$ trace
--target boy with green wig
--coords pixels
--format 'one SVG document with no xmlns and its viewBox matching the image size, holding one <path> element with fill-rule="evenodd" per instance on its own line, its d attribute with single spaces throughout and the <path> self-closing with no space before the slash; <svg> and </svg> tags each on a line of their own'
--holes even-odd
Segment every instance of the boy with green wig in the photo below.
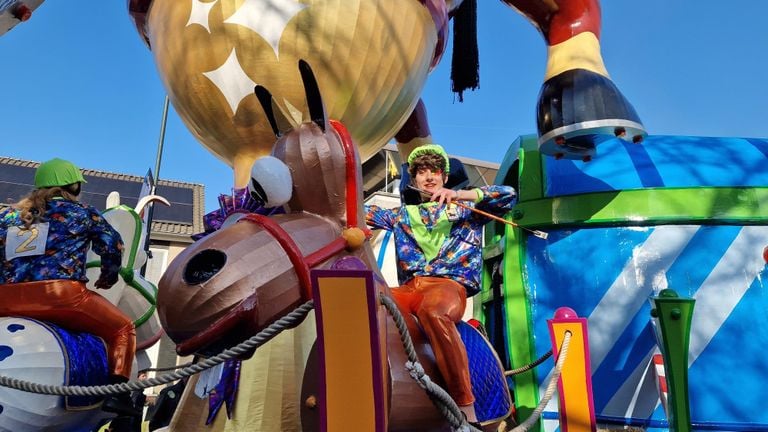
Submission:
<svg viewBox="0 0 768 432">
<path fill-rule="evenodd" d="M 506 186 L 485 186 L 469 190 L 453 190 L 444 187 L 448 177 L 450 160 L 443 148 L 435 144 L 427 144 L 413 149 L 408 159 L 411 185 L 422 191 L 422 203 L 415 205 L 406 205 L 392 209 L 384 209 L 374 206 L 366 206 L 367 224 L 373 227 L 392 231 L 395 238 L 399 287 L 392 289 L 392 296 L 405 316 L 415 315 L 428 338 L 435 353 L 438 367 L 451 395 L 470 421 L 477 421 L 473 408 L 474 398 L 471 388 L 466 350 L 455 326 L 466 309 L 466 298 L 479 292 L 482 263 L 482 227 L 492 219 L 452 203 L 458 200 L 491 214 L 501 216 L 511 210 L 516 202 L 516 194 L 513 188 Z"/>
</svg>

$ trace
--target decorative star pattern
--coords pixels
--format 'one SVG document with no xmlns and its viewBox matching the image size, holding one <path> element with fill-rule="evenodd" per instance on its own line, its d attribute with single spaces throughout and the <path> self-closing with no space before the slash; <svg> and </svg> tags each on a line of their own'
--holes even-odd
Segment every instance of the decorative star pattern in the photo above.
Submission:
<svg viewBox="0 0 768 432">
<path fill-rule="evenodd" d="M 236 12 L 224 21 L 226 23 L 236 24 L 241 25 L 250 29 L 258 34 L 266 40 L 274 50 L 275 55 L 279 57 L 279 41 L 289 21 L 297 14 L 307 6 L 296 2 L 295 0 L 246 0 Z"/>
<path fill-rule="evenodd" d="M 203 2 L 199 0 L 191 0 L 192 5 L 189 19 L 186 25 L 187 27 L 196 24 L 200 25 L 206 29 L 210 34 L 209 21 L 209 17 L 210 11 L 218 1 L 218 0 L 210 2 Z"/>
<path fill-rule="evenodd" d="M 243 98 L 254 93 L 254 88 L 257 84 L 245 73 L 238 61 L 235 49 L 233 48 L 225 62 L 216 69 L 208 72 L 203 72 L 203 75 L 211 81 L 216 86 L 226 99 L 234 115 L 238 106 Z"/>
</svg>

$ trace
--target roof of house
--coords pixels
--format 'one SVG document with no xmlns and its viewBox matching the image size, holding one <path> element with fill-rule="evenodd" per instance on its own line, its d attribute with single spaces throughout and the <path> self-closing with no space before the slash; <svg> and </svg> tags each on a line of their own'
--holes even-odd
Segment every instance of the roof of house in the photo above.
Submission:
<svg viewBox="0 0 768 432">
<path fill-rule="evenodd" d="M 189 236 L 203 231 L 202 219 L 204 212 L 204 185 L 160 179 L 156 188 L 156 194 L 166 198 L 171 204 L 170 208 L 160 204 L 154 208 L 151 234 L 153 239 L 160 240 L 191 242 Z M 114 191 L 120 193 L 120 203 L 132 207 L 136 206 L 144 181 L 144 177 L 89 169 L 82 169 L 83 174 L 87 182 L 83 187 L 80 198 L 81 202 L 91 205 L 101 210 L 105 209 L 107 195 Z M 7 157 L 0 157 L 0 206 L 5 206 L 21 198 L 34 188 L 34 172 L 41 163 Z"/>
</svg>

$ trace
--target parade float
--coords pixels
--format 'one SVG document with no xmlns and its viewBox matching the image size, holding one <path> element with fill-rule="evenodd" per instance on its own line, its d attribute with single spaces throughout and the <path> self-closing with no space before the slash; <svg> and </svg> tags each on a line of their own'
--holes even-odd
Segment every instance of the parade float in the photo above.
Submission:
<svg viewBox="0 0 768 432">
<path fill-rule="evenodd" d="M 297 63 L 304 60 L 314 70 L 329 118 L 336 119 L 347 128 L 363 161 L 394 136 L 404 157 L 418 144 L 431 140 L 424 108 L 418 97 L 430 69 L 439 61 L 445 49 L 449 18 L 472 23 L 474 3 L 435 0 L 387 2 L 364 0 L 349 2 L 268 2 L 252 1 L 182 2 L 136 0 L 128 3 L 139 33 L 151 50 L 170 99 L 183 121 L 204 146 L 233 168 L 236 202 L 245 202 L 245 188 L 251 181 L 252 164 L 260 157 L 274 152 L 275 127 L 263 113 L 254 86 L 266 87 L 277 99 L 277 105 L 296 118 L 309 111 Z M 618 135 L 641 140 L 644 132 L 640 119 L 608 77 L 599 50 L 600 11 L 597 2 L 577 3 L 520 1 L 508 3 L 530 19 L 547 40 L 549 58 L 540 105 L 539 126 L 543 147 L 552 148 L 555 144 L 562 157 L 584 159 L 591 157 L 598 142 Z M 250 396 L 248 416 L 234 421 L 262 430 L 297 430 L 300 378 L 315 339 L 314 328 L 300 328 L 287 334 L 284 350 L 299 354 L 295 362 L 286 363 L 279 352 L 258 351 L 244 366 L 260 372 L 262 385 L 275 375 L 284 385 L 278 391 Z M 219 349 L 269 324 L 263 317 L 245 326 L 234 325 L 255 300 L 244 285 L 212 302 L 205 296 L 194 300 L 223 308 L 196 312 L 194 321 L 174 331 L 181 353 L 193 353 L 215 340 Z M 164 314 L 164 292 L 177 292 L 176 284 L 196 278 L 181 273 L 174 280 L 166 274 L 160 296 L 160 311 L 167 325 L 175 326 L 181 315 L 171 303 Z M 187 428 L 206 419 L 205 409 L 190 396 L 183 401 L 178 418 Z M 241 212 L 237 206 L 222 210 L 213 226 L 224 226 Z M 222 265 L 229 260 L 211 252 L 193 263 L 212 261 Z M 576 91 L 580 98 L 558 104 L 559 93 Z M 475 86 L 471 72 L 458 91 Z M 296 296 L 277 309 L 283 313 L 296 304 Z M 257 275 L 252 266 L 238 259 L 238 270 L 247 269 Z M 315 158 L 317 164 L 330 156 L 325 151 Z M 294 175 L 305 176 L 306 171 L 298 168 Z M 330 167 L 319 174 L 330 175 Z M 311 182 L 319 186 L 321 177 Z M 205 287 L 213 283 L 203 278 Z M 220 323 L 215 331 L 209 326 Z M 219 428 L 227 428 L 223 419 Z"/>
<path fill-rule="evenodd" d="M 420 91 L 446 46 L 449 19 L 467 13 L 471 0 L 210 1 L 130 0 L 127 5 L 140 35 L 151 50 L 169 97 L 184 123 L 205 147 L 233 169 L 234 194 L 207 220 L 210 229 L 171 264 L 160 285 L 158 307 L 163 325 L 181 353 L 216 359 L 228 347 L 238 346 L 223 372 L 192 377 L 169 429 L 186 431 L 401 430 L 439 430 L 470 428 L 429 383 L 440 384 L 431 350 L 416 327 L 403 332 L 395 310 L 387 306 L 387 287 L 378 271 L 361 213 L 360 164 L 394 137 L 404 158 L 418 144 L 431 140 Z M 503 221 L 486 230 L 484 289 L 475 299 L 475 318 L 484 324 L 488 340 L 473 326 L 460 324 L 465 343 L 486 360 L 475 368 L 479 382 L 491 382 L 480 423 L 493 428 L 512 412 L 511 422 L 537 430 L 590 430 L 631 426 L 652 430 L 768 430 L 768 420 L 760 411 L 760 386 L 766 374 L 759 350 L 768 333 L 760 318 L 766 307 L 762 283 L 768 234 L 764 228 L 765 180 L 757 167 L 768 152 L 766 140 L 647 136 L 639 117 L 608 76 L 600 54 L 600 13 L 598 1 L 505 0 L 540 30 L 547 44 L 548 61 L 537 110 L 538 135 L 519 138 L 504 158 L 497 182 L 514 186 L 519 191 L 519 206 Z M 498 385 L 503 369 L 511 370 L 511 382 Z M 559 382 L 558 403 L 548 401 Z M 471 77 L 460 90 L 473 87 Z"/>
<path fill-rule="evenodd" d="M 596 157 L 588 163 L 556 158 L 539 152 L 535 135 L 518 138 L 503 161 L 496 181 L 516 186 L 520 200 L 510 219 L 525 227 L 547 231 L 546 242 L 517 227 L 495 226 L 486 230 L 484 291 L 475 302 L 475 314 L 484 318 L 494 344 L 512 369 L 527 364 L 550 349 L 547 322 L 556 309 L 566 304 L 588 319 L 591 381 L 596 422 L 617 427 L 628 425 L 650 430 L 767 431 L 768 419 L 759 409 L 763 393 L 759 387 L 767 371 L 760 354 L 768 334 L 762 315 L 766 308 L 765 279 L 768 232 L 765 216 L 767 176 L 757 167 L 764 163 L 768 143 L 765 139 L 649 136 L 639 145 L 616 139 L 601 143 Z M 653 298 L 670 289 L 692 302 L 692 316 L 677 315 L 683 326 L 678 330 L 686 339 L 666 350 L 656 323 Z M 515 376 L 515 401 L 518 412 L 528 412 L 538 403 L 540 386 L 547 381 L 553 365 L 550 359 L 532 372 Z M 682 355 L 678 379 L 687 379 L 687 386 L 676 389 L 677 417 L 687 419 L 687 429 L 670 423 L 672 405 L 669 367 L 659 358 Z M 544 413 L 544 419 L 558 419 L 557 406 L 551 405 Z"/>
</svg>

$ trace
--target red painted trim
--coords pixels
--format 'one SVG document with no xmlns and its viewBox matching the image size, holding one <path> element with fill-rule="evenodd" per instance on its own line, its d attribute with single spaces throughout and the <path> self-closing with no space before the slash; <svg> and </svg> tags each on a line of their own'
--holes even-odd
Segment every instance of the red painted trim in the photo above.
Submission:
<svg viewBox="0 0 768 432">
<path fill-rule="evenodd" d="M 552 10 L 540 0 L 500 0 L 516 9 L 533 22 L 536 27 L 541 31 L 549 46 L 556 45 L 584 32 L 592 32 L 599 40 L 601 25 L 601 13 L 599 0 L 556 0 L 557 10 Z"/>
<path fill-rule="evenodd" d="M 289 234 L 275 221 L 265 216 L 257 214 L 250 214 L 241 219 L 257 224 L 271 234 L 284 250 L 288 256 L 293 266 L 298 278 L 302 294 L 302 300 L 306 302 L 312 298 L 309 267 L 300 250 Z"/>
<path fill-rule="evenodd" d="M 347 244 L 344 238 L 340 237 L 335 240 L 327 244 L 327 245 L 305 257 L 305 261 L 308 267 L 312 268 L 326 261 L 336 255 L 347 247 Z"/>
<path fill-rule="evenodd" d="M 565 41 L 583 32 L 592 32 L 598 39 L 600 38 L 601 18 L 601 14 L 600 5 L 598 0 L 570 0 L 568 1 L 558 1 L 559 10 L 553 16 L 551 21 L 547 38 L 549 45 L 554 45 Z"/>
<path fill-rule="evenodd" d="M 345 171 L 346 183 L 346 204 L 347 226 L 348 228 L 357 226 L 358 219 L 357 208 L 358 210 L 357 193 L 358 188 L 357 181 L 357 161 L 355 156 L 354 145 L 351 136 L 345 126 L 340 122 L 336 120 L 329 120 L 330 124 L 339 135 L 341 139 L 342 149 L 343 149 L 346 163 Z"/>
</svg>

